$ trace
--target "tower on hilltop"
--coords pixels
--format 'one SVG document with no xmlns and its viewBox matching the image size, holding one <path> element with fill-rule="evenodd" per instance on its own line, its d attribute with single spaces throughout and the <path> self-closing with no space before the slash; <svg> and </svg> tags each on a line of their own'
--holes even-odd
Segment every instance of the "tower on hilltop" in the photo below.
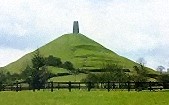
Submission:
<svg viewBox="0 0 169 105">
<path fill-rule="evenodd" d="M 79 32 L 79 26 L 78 21 L 74 21 L 73 26 L 73 34 L 78 34 Z"/>
</svg>

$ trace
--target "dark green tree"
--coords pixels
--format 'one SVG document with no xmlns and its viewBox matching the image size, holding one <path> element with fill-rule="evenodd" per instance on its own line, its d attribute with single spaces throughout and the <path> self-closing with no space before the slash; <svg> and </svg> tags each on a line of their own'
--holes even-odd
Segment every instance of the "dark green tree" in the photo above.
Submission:
<svg viewBox="0 0 169 105">
<path fill-rule="evenodd" d="M 0 89 L 2 86 L 2 84 L 6 83 L 7 78 L 6 77 L 5 73 L 2 71 L 0 71 Z"/>
<path fill-rule="evenodd" d="M 22 79 L 26 81 L 26 82 L 30 82 L 30 78 L 33 72 L 33 70 L 28 64 L 27 67 L 26 66 L 25 70 L 22 71 L 20 75 Z"/>
<path fill-rule="evenodd" d="M 128 80 L 128 76 L 124 71 L 121 66 L 119 66 L 115 64 L 107 64 L 109 65 L 105 65 L 103 68 L 103 71 L 105 72 L 94 74 L 89 74 L 84 81 L 88 81 L 99 82 L 106 82 L 110 81 L 119 82 L 127 82 Z"/>
<path fill-rule="evenodd" d="M 32 60 L 32 66 L 33 64 L 32 68 L 28 66 L 27 67 L 27 68 L 21 73 L 27 77 L 26 80 L 31 86 L 33 89 L 38 89 L 38 90 L 43 87 L 44 87 L 45 82 L 50 78 L 50 74 L 47 69 L 46 64 L 45 58 L 41 55 L 40 54 L 39 50 L 37 50 L 34 54 Z"/>
<path fill-rule="evenodd" d="M 68 70 L 71 74 L 75 76 L 75 80 L 76 82 L 76 77 L 79 73 L 80 70 L 79 69 L 75 69 L 73 65 L 70 61 L 66 61 L 65 63 L 64 61 L 63 68 L 64 68 Z"/>
<path fill-rule="evenodd" d="M 15 74 L 10 74 L 9 72 L 1 71 L 0 72 L 0 91 L 2 87 L 2 84 L 5 84 L 10 85 L 14 83 L 15 82 L 17 82 L 15 81 L 19 79 L 19 74 L 13 73 Z"/>
<path fill-rule="evenodd" d="M 146 69 L 144 65 L 138 65 L 140 66 L 136 66 L 132 67 L 134 68 L 134 70 L 138 73 L 132 76 L 134 77 L 132 77 L 134 81 L 139 82 L 147 82 L 148 78 L 148 75 L 146 74 L 148 74 Z"/>
<path fill-rule="evenodd" d="M 158 81 L 161 82 L 169 82 L 169 74 L 162 74 L 158 77 Z"/>
<path fill-rule="evenodd" d="M 38 48 L 33 56 L 34 57 L 30 60 L 32 60 L 32 64 L 34 69 L 38 70 L 42 67 L 45 66 L 46 62 L 44 57 L 41 55 L 40 54 L 39 50 Z"/>
<path fill-rule="evenodd" d="M 74 69 L 72 70 L 71 71 L 71 72 L 74 76 L 75 78 L 75 82 L 76 80 L 76 76 L 79 74 L 80 70 L 78 69 Z"/>
<path fill-rule="evenodd" d="M 48 80 L 43 78 L 46 77 L 47 72 L 46 74 L 46 70 L 47 71 L 45 67 L 45 58 L 41 55 L 40 54 L 39 50 L 37 50 L 34 55 L 32 59 L 33 68 L 32 69 L 32 73 L 30 77 L 30 83 L 33 89 L 38 89 L 38 90 L 43 87 L 45 83 L 45 82 Z"/>
<path fill-rule="evenodd" d="M 48 55 L 50 56 L 46 58 L 46 65 L 51 66 L 60 67 L 62 64 L 61 59 L 53 56 L 52 55 Z"/>
<path fill-rule="evenodd" d="M 94 74 L 90 73 L 89 73 L 86 78 L 81 81 L 90 82 L 99 82 L 99 75 Z"/>
<path fill-rule="evenodd" d="M 0 71 L 0 83 L 3 84 L 8 84 L 9 85 L 14 83 L 18 80 L 20 80 L 20 75 L 15 73 L 13 74 L 12 74 L 9 72 Z"/>
<path fill-rule="evenodd" d="M 102 69 L 106 69 L 103 71 L 106 71 L 104 75 L 108 75 L 107 76 L 106 78 L 110 81 L 123 82 L 128 81 L 128 76 L 124 71 L 122 67 L 116 64 L 108 64 Z"/>
<path fill-rule="evenodd" d="M 65 61 L 67 62 L 64 62 L 63 67 L 64 68 L 70 71 L 74 70 L 73 64 L 69 61 Z"/>
</svg>

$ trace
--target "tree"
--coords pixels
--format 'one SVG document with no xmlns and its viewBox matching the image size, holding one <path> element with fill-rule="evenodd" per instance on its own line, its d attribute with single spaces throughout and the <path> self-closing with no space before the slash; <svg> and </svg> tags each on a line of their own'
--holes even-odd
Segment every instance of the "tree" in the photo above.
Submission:
<svg viewBox="0 0 169 105">
<path fill-rule="evenodd" d="M 1 72 L 0 70 L 0 92 L 2 88 L 4 83 L 5 83 L 6 79 L 5 75 L 2 70 Z"/>
<path fill-rule="evenodd" d="M 44 67 L 46 62 L 45 59 L 42 55 L 41 56 L 38 48 L 33 56 L 34 57 L 30 60 L 32 60 L 33 68 L 36 68 L 34 69 L 39 70 L 39 68 L 43 67 L 43 65 Z"/>
<path fill-rule="evenodd" d="M 74 70 L 73 64 L 69 61 L 65 61 L 67 62 L 64 62 L 63 67 L 64 68 L 70 71 L 73 70 Z"/>
<path fill-rule="evenodd" d="M 81 81 L 90 82 L 99 82 L 99 80 L 98 75 L 90 73 L 89 73 L 86 78 Z"/>
<path fill-rule="evenodd" d="M 46 65 L 51 66 L 60 67 L 62 64 L 61 59 L 53 56 L 52 55 L 48 55 L 50 56 L 46 58 Z"/>
<path fill-rule="evenodd" d="M 158 81 L 161 82 L 169 82 L 169 74 L 162 74 L 158 77 Z"/>
<path fill-rule="evenodd" d="M 10 85 L 14 83 L 18 80 L 20 79 L 20 75 L 15 73 L 13 74 L 9 73 L 11 72 L 0 71 L 0 84 L 6 84 Z"/>
<path fill-rule="evenodd" d="M 147 76 L 147 72 L 146 68 L 142 65 L 138 65 L 140 66 L 136 66 L 132 67 L 134 68 L 134 70 L 138 73 L 133 76 L 134 81 L 139 82 L 146 82 L 148 80 Z"/>
<path fill-rule="evenodd" d="M 32 61 L 32 63 L 33 67 L 31 68 L 32 67 L 27 67 L 24 72 L 21 72 L 28 77 L 26 79 L 27 81 L 31 86 L 33 89 L 38 89 L 38 90 L 43 87 L 45 83 L 48 79 L 50 77 L 50 73 L 48 71 L 45 62 L 46 64 L 45 58 L 41 55 L 40 54 L 39 50 L 37 50 L 33 56 Z M 29 70 L 31 71 L 28 71 Z"/>
<path fill-rule="evenodd" d="M 169 73 L 169 68 L 167 68 L 167 73 Z"/>
<path fill-rule="evenodd" d="M 2 71 L 0 71 L 0 88 L 2 84 L 6 83 L 6 78 L 7 80 L 5 73 Z"/>
<path fill-rule="evenodd" d="M 70 71 L 75 77 L 75 81 L 76 81 L 76 77 L 79 73 L 80 70 L 78 69 L 74 69 Z"/>
<path fill-rule="evenodd" d="M 66 61 L 65 63 L 64 61 L 63 68 L 64 68 L 68 70 L 69 72 L 75 76 L 75 82 L 76 80 L 76 76 L 79 72 L 79 69 L 75 69 L 73 65 L 70 61 Z"/>
<path fill-rule="evenodd" d="M 157 71 L 159 71 L 162 75 L 162 73 L 165 68 L 166 67 L 160 66 L 157 67 Z"/>
<path fill-rule="evenodd" d="M 136 74 L 131 77 L 134 81 L 139 82 L 146 82 L 148 79 L 147 71 L 145 65 L 147 63 L 145 59 L 141 57 L 141 59 L 140 57 L 137 61 L 138 65 L 133 67 L 134 69 L 137 73 L 138 74 Z"/>
<path fill-rule="evenodd" d="M 109 82 L 110 81 L 112 81 L 123 82 L 128 81 L 128 77 L 126 73 L 124 71 L 122 67 L 116 64 L 106 64 L 106 66 L 102 69 L 106 69 L 103 71 L 105 71 L 109 74 L 105 74 L 108 75 L 106 76 L 110 78 Z"/>
<path fill-rule="evenodd" d="M 26 68 L 25 69 L 25 70 L 22 71 L 20 75 L 22 79 L 29 83 L 30 82 L 30 78 L 33 72 L 33 70 L 28 64 Z"/>
<path fill-rule="evenodd" d="M 129 78 L 128 77 L 128 76 L 124 71 L 122 67 L 115 64 L 107 64 L 106 66 L 105 64 L 103 68 L 104 72 L 96 74 L 89 74 L 84 81 L 88 81 L 99 82 L 105 82 L 109 81 L 120 82 L 127 82 Z"/>
<path fill-rule="evenodd" d="M 20 80 L 20 75 L 16 73 L 12 74 L 9 73 L 11 72 L 7 72 L 6 75 L 7 80 L 7 84 L 11 84 L 16 83 L 16 81 Z"/>
<path fill-rule="evenodd" d="M 140 66 L 141 65 L 145 66 L 146 62 L 147 63 L 145 59 L 141 57 L 141 58 L 138 59 L 137 62 Z"/>
</svg>

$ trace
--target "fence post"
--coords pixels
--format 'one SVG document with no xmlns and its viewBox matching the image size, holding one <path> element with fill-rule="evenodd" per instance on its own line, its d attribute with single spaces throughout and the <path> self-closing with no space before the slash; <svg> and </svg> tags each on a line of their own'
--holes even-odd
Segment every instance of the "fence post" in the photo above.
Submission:
<svg viewBox="0 0 169 105">
<path fill-rule="evenodd" d="M 166 82 L 162 82 L 163 86 L 163 89 L 166 89 L 166 85 L 167 83 Z M 167 87 L 168 89 L 168 86 Z"/>
<path fill-rule="evenodd" d="M 51 92 L 53 92 L 53 81 L 51 81 Z"/>
<path fill-rule="evenodd" d="M 135 91 L 138 91 L 138 82 L 134 82 L 135 86 L 133 87 L 135 87 Z"/>
<path fill-rule="evenodd" d="M 113 82 L 113 89 L 115 89 L 115 82 Z"/>
<path fill-rule="evenodd" d="M 13 88 L 12 90 L 12 84 L 10 87 L 12 92 Z"/>
<path fill-rule="evenodd" d="M 108 81 L 108 88 L 107 86 L 108 89 L 108 93 L 110 90 L 110 81 Z"/>
<path fill-rule="evenodd" d="M 31 90 L 31 84 L 29 82 L 29 90 Z"/>
<path fill-rule="evenodd" d="M 2 91 L 5 91 L 5 85 L 3 83 L 2 87 Z"/>
<path fill-rule="evenodd" d="M 35 87 L 33 87 L 33 92 L 35 92 Z"/>
<path fill-rule="evenodd" d="M 71 81 L 69 81 L 68 86 L 69 92 L 71 92 Z"/>
<path fill-rule="evenodd" d="M 130 91 L 130 82 L 128 80 L 128 91 Z"/>
<path fill-rule="evenodd" d="M 103 86 L 102 82 L 101 81 L 100 85 L 101 83 L 101 90 Z"/>
<path fill-rule="evenodd" d="M 152 85 L 150 80 L 149 85 L 150 92 L 152 89 Z"/>
<path fill-rule="evenodd" d="M 20 84 L 19 91 L 23 90 L 22 89 L 21 82 Z"/>
<path fill-rule="evenodd" d="M 2 83 L 0 81 L 0 92 L 2 89 Z"/>
<path fill-rule="evenodd" d="M 59 81 L 58 84 L 58 91 L 60 87 Z"/>
<path fill-rule="evenodd" d="M 18 87 L 19 89 L 18 84 L 18 80 L 16 83 L 16 92 L 18 92 Z"/>
<path fill-rule="evenodd" d="M 79 83 L 79 91 L 80 89 L 80 81 Z"/>
<path fill-rule="evenodd" d="M 88 91 L 92 90 L 91 89 L 91 82 L 88 82 Z"/>
</svg>

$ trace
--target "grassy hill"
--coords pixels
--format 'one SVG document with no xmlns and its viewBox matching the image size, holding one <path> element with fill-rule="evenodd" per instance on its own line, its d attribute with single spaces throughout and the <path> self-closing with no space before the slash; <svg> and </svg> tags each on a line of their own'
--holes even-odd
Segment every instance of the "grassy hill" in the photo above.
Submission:
<svg viewBox="0 0 169 105">
<path fill-rule="evenodd" d="M 98 43 L 92 40 L 81 34 L 66 34 L 39 48 L 40 53 L 45 57 L 47 57 L 50 55 L 61 58 L 62 62 L 69 61 L 70 61 L 74 64 L 75 68 L 86 69 L 96 69 L 101 68 L 107 63 L 114 63 L 122 66 L 131 70 L 132 71 L 133 70 L 133 66 L 137 64 L 136 63 L 124 57 L 120 56 L 114 52 L 104 47 Z M 18 73 L 23 70 L 25 69 L 26 65 L 31 65 L 31 59 L 34 52 L 30 52 L 32 53 L 27 54 L 15 62 L 12 63 L 4 67 L 6 70 L 11 72 L 12 73 Z M 54 68 L 49 68 L 52 69 Z"/>
</svg>

